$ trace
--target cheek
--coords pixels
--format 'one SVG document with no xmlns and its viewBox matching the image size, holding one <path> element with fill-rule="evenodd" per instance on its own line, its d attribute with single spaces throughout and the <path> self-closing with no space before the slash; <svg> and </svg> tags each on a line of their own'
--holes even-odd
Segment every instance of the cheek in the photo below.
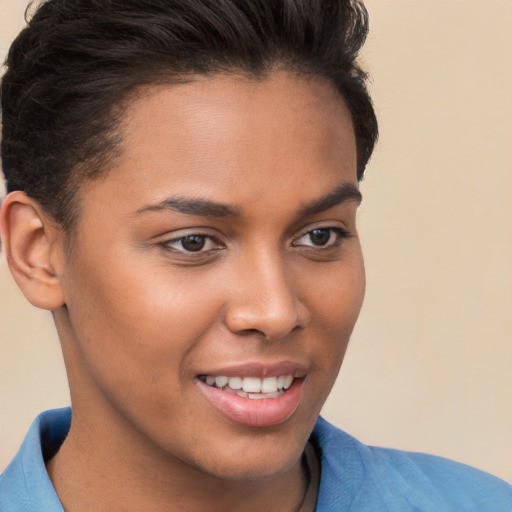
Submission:
<svg viewBox="0 0 512 512">
<path fill-rule="evenodd" d="M 74 342 L 78 347 L 88 369 L 103 386 L 157 398 L 157 390 L 176 386 L 179 378 L 186 370 L 190 354 L 203 335 L 216 320 L 221 306 L 214 281 L 206 284 L 185 273 L 172 272 L 167 266 L 151 266 L 132 258 L 128 260 L 134 264 L 123 265 L 120 257 L 117 264 L 98 267 L 82 261 L 80 275 L 75 277 L 68 303 L 69 315 L 75 337 Z"/>
<path fill-rule="evenodd" d="M 365 284 L 364 268 L 360 255 L 356 258 L 326 265 L 320 276 L 317 272 L 314 280 L 302 280 L 308 284 L 309 310 L 312 314 L 308 332 L 304 331 L 304 343 L 307 344 L 311 363 L 311 371 L 308 378 L 308 383 L 305 409 L 308 417 L 316 417 L 332 389 L 339 372 L 350 338 L 361 308 L 364 296 Z"/>
<path fill-rule="evenodd" d="M 363 260 L 359 248 L 352 256 L 334 265 L 329 269 L 327 269 L 322 279 L 309 288 L 315 289 L 316 293 L 311 293 L 311 299 L 315 303 L 309 307 L 313 312 L 311 322 L 314 329 L 318 334 L 317 356 L 319 363 L 334 381 L 337 375 L 363 302 L 365 290 L 365 276 Z"/>
<path fill-rule="evenodd" d="M 364 297 L 365 289 L 365 275 L 363 259 L 359 245 L 357 243 L 346 257 L 336 262 L 320 264 L 324 267 L 316 267 L 316 272 L 305 272 L 300 279 L 304 282 L 304 295 L 310 303 L 310 309 L 314 310 L 316 318 L 324 323 L 326 327 L 336 330 L 336 326 L 343 331 L 348 327 L 352 329 L 359 314 Z"/>
</svg>

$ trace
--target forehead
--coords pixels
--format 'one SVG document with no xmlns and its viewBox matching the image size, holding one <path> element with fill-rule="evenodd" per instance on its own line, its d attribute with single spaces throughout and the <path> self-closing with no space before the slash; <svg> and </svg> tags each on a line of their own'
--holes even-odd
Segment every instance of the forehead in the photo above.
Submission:
<svg viewBox="0 0 512 512">
<path fill-rule="evenodd" d="M 228 203 L 236 202 L 253 204 L 261 199 L 283 200 L 286 189 L 300 201 L 300 195 L 319 194 L 342 181 L 356 182 L 356 158 L 355 139 L 350 115 L 341 96 L 329 82 L 323 79 L 300 76 L 278 71 L 261 80 L 235 76 L 200 77 L 187 83 L 146 87 L 128 104 L 121 129 L 122 151 L 113 168 L 100 185 L 116 191 L 117 198 L 122 196 L 126 208 L 137 211 L 143 204 L 165 199 L 172 194 L 210 198 Z"/>
</svg>

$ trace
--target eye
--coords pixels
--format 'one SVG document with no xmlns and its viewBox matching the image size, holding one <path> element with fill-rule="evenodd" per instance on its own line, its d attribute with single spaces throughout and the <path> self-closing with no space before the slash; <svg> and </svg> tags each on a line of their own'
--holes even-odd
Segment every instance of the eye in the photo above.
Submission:
<svg viewBox="0 0 512 512">
<path fill-rule="evenodd" d="M 164 241 L 160 245 L 167 249 L 170 249 L 174 251 L 186 253 L 197 253 L 206 252 L 222 248 L 223 247 L 221 243 L 210 235 L 200 234 L 191 234 L 189 235 L 183 236 Z"/>
<path fill-rule="evenodd" d="M 324 248 L 335 247 L 339 245 L 342 239 L 347 238 L 350 236 L 349 232 L 339 227 L 334 228 L 330 227 L 328 228 L 316 228 L 305 233 L 293 242 L 294 247 L 295 246 L 318 248 Z"/>
</svg>

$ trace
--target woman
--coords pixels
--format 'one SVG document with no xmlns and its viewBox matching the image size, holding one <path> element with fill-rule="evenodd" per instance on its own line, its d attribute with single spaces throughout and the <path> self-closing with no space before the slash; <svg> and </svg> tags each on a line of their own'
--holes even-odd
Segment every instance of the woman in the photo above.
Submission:
<svg viewBox="0 0 512 512">
<path fill-rule="evenodd" d="M 53 312 L 67 368 L 73 409 L 45 413 L 36 420 L 19 453 L 0 480 L 1 510 L 14 510 L 226 510 L 510 510 L 510 486 L 488 474 L 435 457 L 369 448 L 317 418 L 337 375 L 364 296 L 364 272 L 355 218 L 361 196 L 358 185 L 378 135 L 364 74 L 354 61 L 368 31 L 365 9 L 355 2 L 281 1 L 129 1 L 55 0 L 44 3 L 11 49 L 2 86 L 3 132 L 2 159 L 9 193 L 2 207 L 2 237 L 11 272 L 30 303 Z"/>
</svg>

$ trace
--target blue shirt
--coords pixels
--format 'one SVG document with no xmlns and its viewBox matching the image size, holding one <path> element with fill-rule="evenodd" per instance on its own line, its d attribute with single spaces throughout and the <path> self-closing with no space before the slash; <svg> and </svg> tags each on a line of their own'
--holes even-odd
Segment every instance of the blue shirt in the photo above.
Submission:
<svg viewBox="0 0 512 512">
<path fill-rule="evenodd" d="M 443 458 L 422 454 L 367 446 L 320 418 L 317 423 L 310 440 L 321 455 L 321 477 L 316 512 L 512 512 L 512 487 L 504 481 L 475 469 Z M 71 419 L 70 408 L 43 412 L 33 423 L 17 455 L 0 477 L 0 512 L 64 512 L 45 469 L 45 461 L 56 453 L 68 433 Z"/>
</svg>

